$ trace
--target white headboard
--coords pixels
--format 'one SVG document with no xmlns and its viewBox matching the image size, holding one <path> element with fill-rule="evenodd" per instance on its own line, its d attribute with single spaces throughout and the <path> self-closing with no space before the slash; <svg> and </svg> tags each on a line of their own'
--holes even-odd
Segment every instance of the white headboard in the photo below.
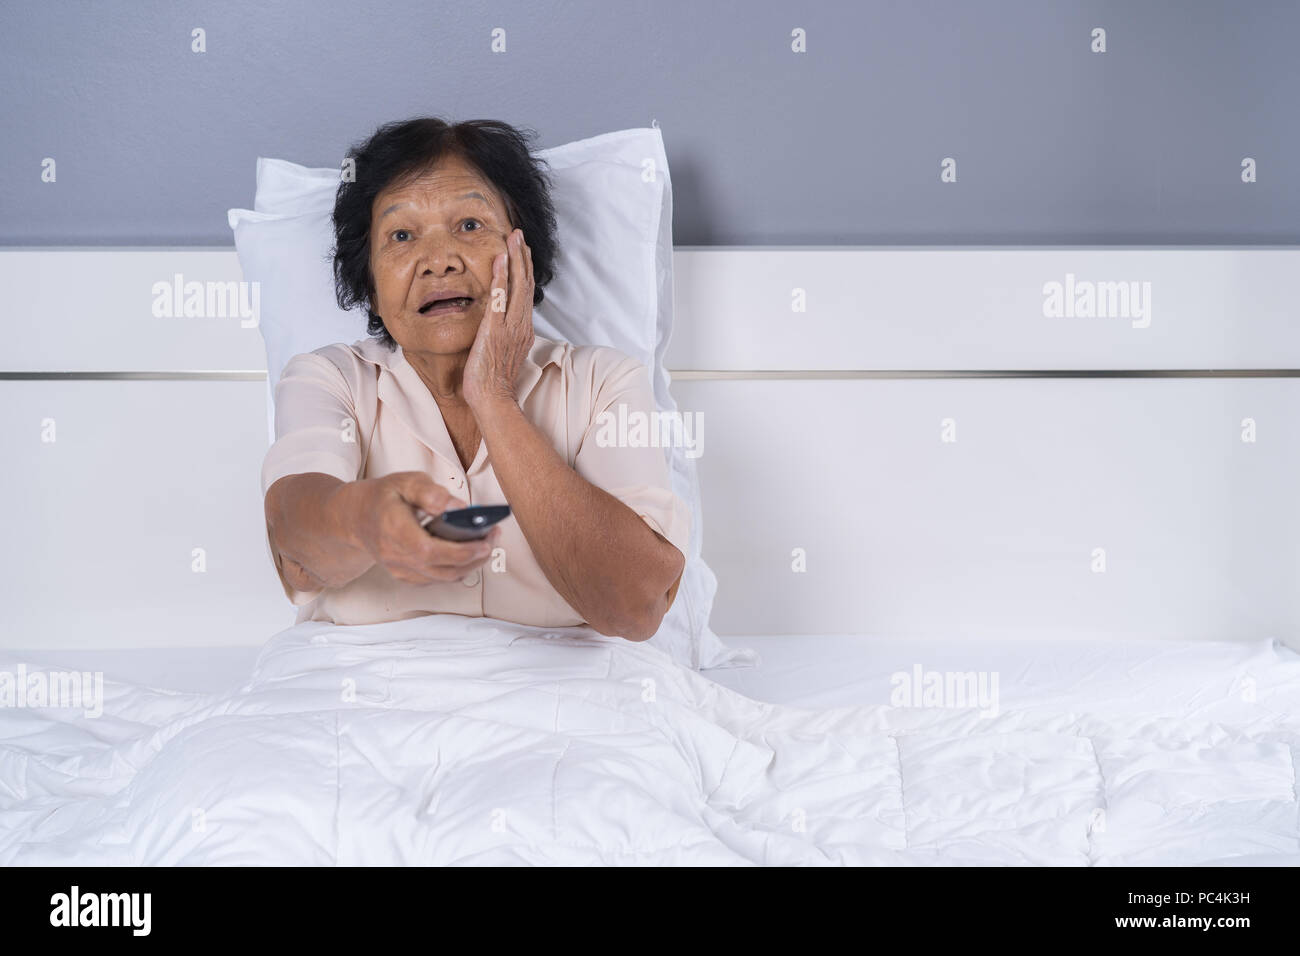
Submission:
<svg viewBox="0 0 1300 956">
<path fill-rule="evenodd" d="M 721 634 L 853 632 L 869 635 L 1278 639 L 1300 647 L 1300 311 L 1294 292 L 1300 249 L 709 248 L 676 250 L 676 330 L 668 358 L 678 405 L 704 426 L 699 464 L 705 504 L 704 553 L 720 579 L 712 626 Z M 154 315 L 157 283 L 238 281 L 241 273 L 233 249 L 59 249 L 0 250 L 10 333 L 0 381 L 0 427 L 7 450 L 4 646 L 12 648 L 256 644 L 293 621 L 266 554 L 258 479 L 266 438 L 266 382 L 261 337 L 236 316 L 189 319 Z"/>
</svg>

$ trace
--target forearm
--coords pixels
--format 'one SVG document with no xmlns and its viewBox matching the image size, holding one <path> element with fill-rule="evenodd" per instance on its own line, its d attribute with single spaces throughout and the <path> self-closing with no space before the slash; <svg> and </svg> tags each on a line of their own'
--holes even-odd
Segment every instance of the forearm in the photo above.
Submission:
<svg viewBox="0 0 1300 956">
<path fill-rule="evenodd" d="M 287 476 L 276 481 L 267 491 L 265 509 L 271 546 L 278 552 L 285 575 L 291 585 L 300 590 L 311 590 L 321 587 L 340 587 L 354 580 L 375 564 L 374 559 L 356 537 L 353 516 L 358 482 L 346 483 L 335 477 L 320 472 Z"/>
<path fill-rule="evenodd" d="M 597 631 L 638 641 L 652 636 L 668 606 L 669 592 L 685 564 L 682 555 L 624 503 L 583 478 L 565 462 L 514 401 L 505 399 L 475 410 L 495 474 L 540 567 L 558 593 Z"/>
</svg>

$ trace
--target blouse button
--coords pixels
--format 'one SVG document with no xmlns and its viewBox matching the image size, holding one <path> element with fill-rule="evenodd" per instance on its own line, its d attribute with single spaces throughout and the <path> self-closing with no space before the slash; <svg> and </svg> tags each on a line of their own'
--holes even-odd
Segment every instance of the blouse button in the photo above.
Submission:
<svg viewBox="0 0 1300 956">
<path fill-rule="evenodd" d="M 474 571 L 462 578 L 463 585 L 471 587 L 477 585 L 479 582 L 479 575 L 478 571 Z"/>
</svg>

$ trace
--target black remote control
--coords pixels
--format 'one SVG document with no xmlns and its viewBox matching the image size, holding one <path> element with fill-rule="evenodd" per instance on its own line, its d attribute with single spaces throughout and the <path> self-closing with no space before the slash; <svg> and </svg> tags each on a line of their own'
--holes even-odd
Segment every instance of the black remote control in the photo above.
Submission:
<svg viewBox="0 0 1300 956">
<path fill-rule="evenodd" d="M 421 521 L 421 526 L 432 535 L 448 540 L 461 541 L 481 539 L 488 534 L 492 526 L 503 520 L 510 515 L 510 505 L 491 505 L 489 506 L 473 506 L 461 509 L 447 511 L 438 516 L 426 515 Z"/>
</svg>

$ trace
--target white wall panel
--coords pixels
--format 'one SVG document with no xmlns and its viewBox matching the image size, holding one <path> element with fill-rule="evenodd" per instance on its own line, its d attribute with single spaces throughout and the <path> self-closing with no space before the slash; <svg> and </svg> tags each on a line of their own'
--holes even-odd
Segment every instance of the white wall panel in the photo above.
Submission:
<svg viewBox="0 0 1300 956">
<path fill-rule="evenodd" d="M 0 621 L 0 645 L 11 648 L 246 645 L 259 643 L 293 622 L 294 610 L 281 591 L 267 552 L 259 482 L 260 463 L 267 447 L 264 382 L 0 382 L 0 437 L 5 449 L 3 530 L 0 569 L 5 591 Z M 205 549 L 206 572 L 192 571 L 194 548 Z M 41 441 L 49 420 L 53 420 L 55 442 Z"/>
<path fill-rule="evenodd" d="M 1300 298 L 1292 288 L 1300 269 L 1300 249 L 884 249 L 866 248 L 726 249 L 694 248 L 674 252 L 676 323 L 667 363 L 673 369 L 1013 369 L 1300 368 Z M 265 358 L 259 333 L 236 318 L 156 318 L 152 311 L 154 283 L 227 282 L 243 278 L 234 249 L 163 249 L 0 249 L 0 280 L 11 293 L 6 319 L 23 334 L 9 337 L 1 366 L 6 370 L 142 370 L 221 369 L 265 370 Z M 1064 280 L 1071 273 L 1080 282 L 1151 282 L 1150 325 L 1141 329 L 1125 318 L 1043 317 L 1043 283 Z M 792 289 L 806 292 L 807 312 L 792 312 Z"/>
<path fill-rule="evenodd" d="M 205 314 L 209 282 L 215 294 L 218 285 L 243 280 L 234 248 L 205 249 L 0 249 L 0 281 L 7 292 L 3 317 L 8 331 L 0 371 L 118 370 L 266 370 L 265 354 L 260 333 L 236 315 L 219 316 L 217 308 L 202 317 L 154 316 L 155 284 L 203 283 Z"/>
<path fill-rule="evenodd" d="M 1300 646 L 1300 379 L 1074 379 L 1070 380 L 678 381 L 672 385 L 682 410 L 703 415 L 704 439 L 699 464 L 704 504 L 704 555 L 720 579 L 713 624 L 718 633 L 859 633 L 922 637 L 1018 637 L 1117 636 L 1224 640 L 1278 638 Z M 1105 548 L 1106 572 L 1091 571 L 1093 548 Z M 1258 441 L 1244 443 L 1241 422 L 1255 419 Z M 957 442 L 941 442 L 941 422 L 955 421 Z M 806 552 L 807 572 L 792 571 L 792 551 Z"/>
<path fill-rule="evenodd" d="M 1143 369 L 1300 368 L 1300 299 L 1294 288 L 1300 272 L 1300 249 L 823 249 L 698 249 L 679 250 L 675 257 L 675 326 L 666 364 L 673 369 Z M 1064 283 L 1074 274 L 1077 293 L 1083 281 L 1150 283 L 1150 323 L 1139 317 L 1044 317 L 1044 287 L 1049 281 Z M 793 311 L 795 289 L 806 294 L 806 312 Z"/>
</svg>

